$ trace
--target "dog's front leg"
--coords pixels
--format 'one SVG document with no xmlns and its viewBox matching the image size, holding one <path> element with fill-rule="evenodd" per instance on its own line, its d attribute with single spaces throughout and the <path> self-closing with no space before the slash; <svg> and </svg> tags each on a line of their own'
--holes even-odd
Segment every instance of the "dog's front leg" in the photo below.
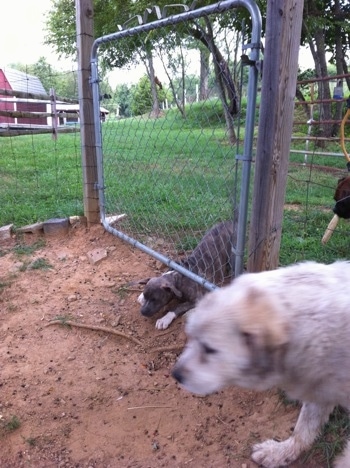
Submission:
<svg viewBox="0 0 350 468">
<path fill-rule="evenodd" d="M 163 330 L 169 327 L 170 324 L 178 317 L 186 312 L 192 308 L 193 308 L 194 304 L 191 302 L 185 302 L 176 307 L 174 311 L 170 311 L 164 316 L 156 321 L 156 328 L 160 330 Z"/>
<path fill-rule="evenodd" d="M 291 437 L 284 441 L 280 442 L 273 440 L 268 440 L 253 447 L 252 460 L 266 468 L 276 468 L 288 465 L 299 457 L 302 452 L 310 447 L 317 436 L 321 427 L 328 419 L 329 415 L 335 406 L 322 406 L 312 403 L 304 403 L 301 410 L 296 426 Z"/>
</svg>

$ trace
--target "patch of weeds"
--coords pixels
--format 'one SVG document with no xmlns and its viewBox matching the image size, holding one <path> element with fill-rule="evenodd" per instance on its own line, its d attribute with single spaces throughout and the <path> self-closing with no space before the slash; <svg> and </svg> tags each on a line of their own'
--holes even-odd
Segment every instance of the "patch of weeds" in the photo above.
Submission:
<svg viewBox="0 0 350 468">
<path fill-rule="evenodd" d="M 7 308 L 9 312 L 14 312 L 18 310 L 18 306 L 14 305 L 15 304 L 9 303 Z"/>
<path fill-rule="evenodd" d="M 192 236 L 186 236 L 181 242 L 181 243 L 176 244 L 176 250 L 179 251 L 191 251 L 198 245 L 199 241 L 198 239 Z"/>
<path fill-rule="evenodd" d="M 303 459 L 304 466 L 308 466 L 308 463 L 312 460 L 318 460 L 321 465 L 330 468 L 335 457 L 341 453 L 350 435 L 350 420 L 348 412 L 338 405 L 330 416 L 328 423 L 324 427 L 322 432 L 313 445 L 311 449 L 307 451 Z M 284 391 L 280 390 L 278 392 L 279 397 L 284 405 L 301 406 L 298 401 L 289 399 L 287 395 Z"/>
<path fill-rule="evenodd" d="M 53 266 L 44 258 L 38 258 L 30 264 L 28 268 L 31 269 L 37 270 L 39 269 L 43 269 L 45 270 L 53 268 Z"/>
<path fill-rule="evenodd" d="M 9 252 L 1 249 L 0 250 L 0 257 L 6 256 L 5 255 Z"/>
<path fill-rule="evenodd" d="M 304 463 L 311 459 L 318 458 L 328 467 L 332 466 L 332 461 L 343 449 L 350 434 L 350 421 L 348 412 L 338 405 L 331 415 L 328 422 L 324 427 L 323 431 L 317 439 L 312 448 L 305 456 Z"/>
<path fill-rule="evenodd" d="M 37 438 L 31 437 L 26 438 L 22 436 L 22 437 L 25 443 L 26 442 L 29 446 L 33 447 L 36 446 L 37 442 Z"/>
<path fill-rule="evenodd" d="M 27 270 L 28 266 L 31 263 L 28 261 L 24 262 L 23 262 L 21 266 L 20 266 L 18 270 L 21 272 L 23 272 Z"/>
<path fill-rule="evenodd" d="M 112 291 L 113 293 L 118 295 L 121 298 L 119 299 L 123 299 L 127 296 L 128 292 L 128 287 L 127 285 L 123 285 L 116 289 L 113 289 Z"/>
<path fill-rule="evenodd" d="M 2 420 L 2 426 L 7 432 L 11 432 L 17 429 L 21 426 L 21 424 L 17 416 L 12 416 L 8 421 L 4 420 L 3 422 Z"/>
<path fill-rule="evenodd" d="M 36 251 L 40 249 L 46 245 L 46 244 L 44 239 L 39 239 L 39 240 L 30 245 L 20 244 L 16 245 L 13 250 L 18 256 L 29 255 L 33 254 Z"/>
<path fill-rule="evenodd" d="M 9 283 L 0 281 L 0 294 L 2 293 L 5 288 L 9 285 Z"/>
</svg>

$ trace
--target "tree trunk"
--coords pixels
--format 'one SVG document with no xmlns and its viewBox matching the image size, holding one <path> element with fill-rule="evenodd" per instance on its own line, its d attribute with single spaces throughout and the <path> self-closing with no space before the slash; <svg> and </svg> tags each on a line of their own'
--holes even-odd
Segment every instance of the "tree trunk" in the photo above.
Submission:
<svg viewBox="0 0 350 468">
<path fill-rule="evenodd" d="M 152 110 L 150 115 L 153 117 L 158 118 L 160 114 L 160 109 L 158 96 L 157 92 L 155 74 L 153 62 L 153 58 L 152 51 L 147 50 L 147 55 L 148 65 L 147 69 L 149 78 L 150 79 L 152 98 L 153 103 Z"/>
<path fill-rule="evenodd" d="M 305 22 L 304 26 L 307 33 L 307 40 L 314 60 L 316 75 L 319 78 L 324 78 L 328 77 L 324 29 L 320 26 L 316 26 L 314 31 L 310 34 Z M 329 84 L 329 81 L 326 80 L 318 82 L 318 100 L 330 100 L 331 96 Z M 321 122 L 325 120 L 330 121 L 331 119 L 331 103 L 329 102 L 319 104 L 319 119 Z M 332 124 L 324 124 L 320 123 L 318 136 L 323 137 L 332 137 Z M 309 2 L 309 10 L 315 12 L 320 13 L 314 1 L 313 0 Z M 325 145 L 324 140 L 318 140 L 315 144 L 321 147 Z"/>
<path fill-rule="evenodd" d="M 296 90 L 296 98 L 300 101 L 304 103 L 306 103 L 301 105 L 304 112 L 307 120 L 311 119 L 310 118 L 310 106 L 304 96 L 300 88 L 297 85 Z"/>
<path fill-rule="evenodd" d="M 200 49 L 200 76 L 199 95 L 199 99 L 200 101 L 204 101 L 208 99 L 209 97 L 209 91 L 208 87 L 209 77 L 209 63 L 210 53 L 208 49 L 204 49 L 202 46 Z"/>
<path fill-rule="evenodd" d="M 214 41 L 214 36 L 211 24 L 209 18 L 204 18 L 207 28 L 206 32 L 198 23 L 197 26 L 198 29 L 192 29 L 191 33 L 194 38 L 200 41 L 209 50 L 213 57 L 215 75 L 220 99 L 222 103 L 226 124 L 228 137 L 230 144 L 235 144 L 237 140 L 234 125 L 233 117 L 238 111 L 238 98 L 235 85 L 232 78 L 228 65 Z"/>
<path fill-rule="evenodd" d="M 159 49 L 158 54 L 163 66 L 165 72 L 169 81 L 169 85 L 176 105 L 179 111 L 184 119 L 186 118 L 185 105 L 184 99 L 185 77 L 185 62 L 181 45 L 180 46 L 181 69 L 182 71 L 182 88 L 183 90 L 182 95 L 182 99 L 179 99 L 175 88 L 174 81 L 171 74 L 170 74 L 168 69 L 170 60 L 168 55 L 168 63 L 167 65 L 164 58 L 164 54 L 162 50 L 163 49 Z"/>
<path fill-rule="evenodd" d="M 339 22 L 335 22 L 335 51 L 336 73 L 338 75 L 344 74 L 343 63 L 343 56 L 344 58 L 343 49 L 343 41 L 341 28 Z M 335 120 L 342 120 L 343 101 L 336 102 L 333 118 Z M 340 124 L 334 123 L 332 127 L 332 136 L 336 136 L 339 134 Z M 339 0 L 335 0 L 334 5 L 335 3 L 334 13 L 336 18 L 341 12 L 340 7 Z M 340 83 L 336 83 L 343 85 L 342 79 Z"/>
</svg>

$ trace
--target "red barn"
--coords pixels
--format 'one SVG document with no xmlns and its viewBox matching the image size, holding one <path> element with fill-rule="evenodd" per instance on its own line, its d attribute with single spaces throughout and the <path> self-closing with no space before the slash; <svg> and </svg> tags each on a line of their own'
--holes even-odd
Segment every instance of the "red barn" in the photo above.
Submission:
<svg viewBox="0 0 350 468">
<path fill-rule="evenodd" d="M 39 95 L 47 95 L 47 94 L 39 78 L 20 71 L 8 68 L 0 68 L 0 89 L 3 89 Z M 30 112 L 47 112 L 47 104 L 39 99 L 26 99 L 1 95 L 0 96 L 0 110 Z M 23 125 L 47 125 L 47 118 L 16 118 L 0 115 L 0 124 Z"/>
</svg>

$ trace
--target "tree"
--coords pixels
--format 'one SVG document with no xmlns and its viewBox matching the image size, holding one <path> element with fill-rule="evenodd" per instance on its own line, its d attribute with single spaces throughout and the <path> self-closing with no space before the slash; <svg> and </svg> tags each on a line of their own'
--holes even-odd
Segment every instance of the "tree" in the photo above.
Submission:
<svg viewBox="0 0 350 468">
<path fill-rule="evenodd" d="M 100 54 L 102 69 L 110 67 L 120 67 L 143 60 L 147 62 L 150 82 L 153 86 L 154 110 L 159 109 L 154 84 L 156 78 L 152 74 L 152 61 L 158 45 L 173 51 L 177 51 L 181 40 L 182 47 L 189 47 L 190 39 L 197 42 L 197 46 L 201 51 L 202 69 L 200 85 L 201 95 L 206 93 L 206 80 L 209 76 L 205 72 L 209 53 L 213 60 L 217 88 L 223 105 L 230 141 L 235 141 L 233 119 L 239 103 L 234 73 L 235 62 L 223 50 L 218 41 L 218 32 L 232 30 L 243 31 L 247 40 L 251 26 L 251 21 L 247 9 L 241 8 L 227 14 L 214 16 L 191 22 L 187 25 L 179 25 L 176 29 L 178 37 L 175 41 L 170 29 L 153 31 L 147 37 L 147 55 L 140 55 L 140 51 L 145 51 L 145 44 L 142 35 L 135 35 L 121 40 L 117 45 L 109 43 L 101 45 Z M 347 63 L 350 40 L 350 2 L 346 0 L 305 0 L 303 26 L 301 44 L 309 46 L 314 58 L 316 77 L 328 77 L 327 62 L 327 54 L 331 53 L 338 72 L 348 73 Z M 143 0 L 136 2 L 132 0 L 94 0 L 95 36 L 99 37 L 117 31 L 117 24 L 137 25 L 137 16 L 144 12 L 150 22 L 155 16 L 155 8 L 150 9 L 147 1 Z M 76 53 L 75 39 L 74 0 L 53 0 L 53 6 L 48 16 L 46 42 L 54 47 L 58 53 L 74 57 Z M 331 103 L 320 105 L 320 112 L 323 119 L 330 120 L 332 116 Z M 325 81 L 319 88 L 319 99 L 331 98 L 329 86 Z M 267 0 L 257 0 L 263 19 L 263 36 L 264 34 Z M 335 132 L 335 127 L 325 125 L 321 130 L 326 137 Z M 198 0 L 197 7 L 208 5 L 213 2 Z M 160 9 L 168 5 L 165 0 L 156 2 Z M 337 117 L 342 110 L 339 104 L 333 117 Z M 176 8 L 178 13 L 181 5 L 165 8 Z M 349 88 L 350 79 L 346 79 Z"/>
<path fill-rule="evenodd" d="M 329 75 L 327 54 L 331 55 L 330 62 L 336 64 L 337 74 L 348 74 L 348 67 L 350 39 L 350 2 L 347 0 L 305 0 L 304 5 L 302 30 L 301 41 L 301 46 L 307 45 L 310 49 L 314 62 L 314 75 L 317 78 L 327 78 Z M 341 110 L 341 104 L 335 105 L 335 112 L 332 116 L 332 107 L 330 101 L 319 105 L 320 115 L 323 120 L 337 119 Z M 243 19 L 249 31 L 250 20 L 248 13 L 245 9 L 237 10 L 237 14 L 233 17 L 233 27 L 238 30 L 242 30 L 242 21 Z M 331 94 L 328 80 L 322 80 L 318 90 L 318 99 L 331 99 Z M 263 21 L 263 29 L 262 34 L 265 35 L 265 24 L 267 0 L 258 0 L 257 3 L 261 12 Z M 319 131 L 322 136 L 330 136 L 336 132 L 337 128 L 329 124 L 324 124 Z M 350 76 L 345 79 L 350 90 Z M 300 98 L 300 89 L 297 92 Z"/>
<path fill-rule="evenodd" d="M 148 113 L 154 113 L 152 94 L 150 81 L 147 75 L 144 75 L 139 81 L 133 91 L 131 101 L 131 110 L 133 115 L 142 115 Z M 159 102 L 164 102 L 166 98 L 166 93 L 163 88 L 157 90 Z"/>
<path fill-rule="evenodd" d="M 169 85 L 173 96 L 173 100 L 179 111 L 184 119 L 186 116 L 185 110 L 186 98 L 186 92 L 187 86 L 185 69 L 186 71 L 186 59 L 181 40 L 176 32 L 170 34 L 165 43 L 162 41 L 158 43 L 156 52 L 162 63 L 165 72 L 169 81 Z M 165 44 L 169 42 L 170 38 L 173 42 L 172 47 L 173 51 Z"/>
<path fill-rule="evenodd" d="M 56 96 L 67 99 L 77 99 L 78 95 L 77 84 L 77 71 L 56 71 L 47 61 L 46 57 L 41 57 L 36 63 L 27 65 L 19 63 L 11 64 L 11 67 L 31 75 L 38 77 L 43 85 L 43 86 L 48 94 L 51 88 L 55 89 Z M 102 79 L 101 84 L 101 93 L 104 95 L 111 95 L 112 91 L 111 87 L 105 79 Z"/>
<path fill-rule="evenodd" d="M 54 89 L 57 96 L 72 99 L 77 98 L 77 76 L 76 72 L 70 71 L 64 72 L 55 70 L 47 61 L 46 57 L 41 57 L 36 63 L 27 65 L 19 63 L 10 65 L 11 67 L 31 75 L 38 77 L 43 85 L 43 86 L 48 94 L 51 88 Z"/>
<path fill-rule="evenodd" d="M 131 107 L 132 89 L 127 86 L 127 84 L 121 84 L 116 87 L 115 94 L 115 103 L 116 101 L 118 107 L 117 114 L 118 116 L 123 117 L 130 117 L 131 115 Z"/>
<path fill-rule="evenodd" d="M 147 65 L 153 99 L 153 111 L 157 114 L 159 107 L 155 85 L 155 76 L 153 68 L 153 54 L 157 44 L 161 41 L 170 48 L 175 44 L 178 46 L 178 42 L 173 40 L 174 36 L 171 32 L 171 28 L 160 30 L 155 30 L 147 35 L 147 41 L 143 39 L 142 35 L 133 35 L 120 41 L 117 46 L 108 42 L 100 46 L 100 55 L 102 70 L 111 67 L 121 67 L 132 62 L 137 62 L 142 58 Z M 192 28 L 182 24 L 177 30 L 180 38 L 186 38 L 190 37 L 212 54 L 218 82 L 218 87 L 223 105 L 228 129 L 229 138 L 231 142 L 235 142 L 235 138 L 232 117 L 237 113 L 238 107 L 236 88 L 232 78 L 229 63 L 224 57 L 215 41 L 215 29 L 211 21 L 217 23 L 216 28 L 221 25 L 215 19 L 205 18 L 201 21 L 193 22 Z M 149 22 L 157 11 L 156 7 L 150 9 L 147 2 L 141 1 L 95 0 L 94 9 L 95 35 L 99 37 L 116 31 L 116 21 L 120 24 L 127 22 L 129 27 L 135 24 L 128 18 L 134 15 L 134 20 L 137 24 L 137 16 L 143 8 Z M 72 40 L 72 30 L 74 15 L 74 0 L 53 0 L 53 7 L 48 16 L 46 43 L 54 46 L 59 54 L 71 55 L 76 53 L 74 48 L 75 40 Z M 170 6 L 164 1 L 159 1 L 157 5 L 161 8 L 166 6 L 168 14 L 169 8 L 176 8 L 178 12 L 181 5 Z M 201 73 L 203 80 L 207 79 L 208 73 Z M 200 89 L 205 89 L 205 80 Z M 202 6 L 211 2 L 200 2 Z M 230 16 L 226 15 L 226 22 Z"/>
</svg>

